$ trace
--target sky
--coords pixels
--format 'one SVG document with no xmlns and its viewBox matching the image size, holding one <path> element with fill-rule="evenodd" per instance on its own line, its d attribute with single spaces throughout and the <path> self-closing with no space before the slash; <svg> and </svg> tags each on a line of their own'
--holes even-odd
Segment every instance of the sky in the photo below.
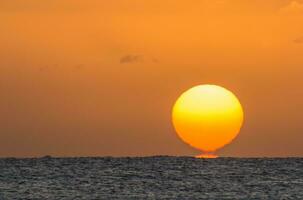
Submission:
<svg viewBox="0 0 303 200">
<path fill-rule="evenodd" d="M 219 156 L 263 157 L 303 156 L 303 113 L 303 78 L 303 1 L 295 0 L 165 0 L 117 0 L 113 1 L 97 0 L 0 0 L 0 157 L 32 157 L 48 155 L 57 156 L 136 156 L 169 155 L 188 156 L 197 155 L 197 151 L 181 141 L 176 134 L 171 122 L 171 112 L 173 104 L 181 93 L 195 85 L 204 84 L 214 84 L 223 86 L 237 95 L 244 109 L 245 122 L 238 137 L 231 143 L 218 152 Z"/>
</svg>

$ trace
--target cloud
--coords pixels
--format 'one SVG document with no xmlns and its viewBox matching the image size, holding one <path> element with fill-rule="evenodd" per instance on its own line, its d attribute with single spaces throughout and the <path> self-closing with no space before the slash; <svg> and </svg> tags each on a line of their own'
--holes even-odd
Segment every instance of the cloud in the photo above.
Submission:
<svg viewBox="0 0 303 200">
<path fill-rule="evenodd" d="M 46 65 L 39 67 L 39 71 L 44 72 L 49 71 L 53 69 L 58 67 L 58 64 L 48 64 L 50 65 Z"/>
<path fill-rule="evenodd" d="M 74 69 L 79 70 L 77 69 L 82 69 L 86 66 L 83 64 L 77 64 L 79 65 L 75 65 L 74 68 Z"/>
<path fill-rule="evenodd" d="M 159 63 L 159 60 L 158 59 L 153 57 L 152 60 L 153 63 Z"/>
<path fill-rule="evenodd" d="M 303 14 L 303 3 L 301 3 L 297 1 L 291 1 L 289 4 L 282 8 L 281 7 L 281 11 L 280 9 L 281 13 L 288 14 Z"/>
<path fill-rule="evenodd" d="M 143 60 L 143 56 L 139 55 L 127 55 L 120 58 L 120 63 L 122 64 L 131 63 L 142 62 Z"/>
<path fill-rule="evenodd" d="M 303 44 L 303 37 L 301 37 L 296 39 L 295 38 L 294 43 L 300 44 Z"/>
</svg>

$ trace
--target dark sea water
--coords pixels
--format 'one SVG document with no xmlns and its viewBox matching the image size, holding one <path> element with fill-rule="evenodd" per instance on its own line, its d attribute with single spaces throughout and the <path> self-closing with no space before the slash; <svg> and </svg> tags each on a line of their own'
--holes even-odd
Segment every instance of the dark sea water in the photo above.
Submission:
<svg viewBox="0 0 303 200">
<path fill-rule="evenodd" d="M 157 157 L 135 158 L 49 158 L 32 159 L 0 159 L 0 199 L 125 199 L 303 199 L 303 158 L 267 159 L 242 159 L 236 158 L 198 159 L 187 157 Z"/>
</svg>

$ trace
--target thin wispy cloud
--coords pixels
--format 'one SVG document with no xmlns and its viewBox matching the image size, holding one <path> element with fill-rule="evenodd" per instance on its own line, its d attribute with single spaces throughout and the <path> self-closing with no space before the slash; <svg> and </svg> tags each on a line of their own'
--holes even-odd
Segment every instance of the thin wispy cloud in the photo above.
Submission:
<svg viewBox="0 0 303 200">
<path fill-rule="evenodd" d="M 281 8 L 280 12 L 281 10 L 281 13 L 288 14 L 303 14 L 303 3 L 296 1 L 291 1 L 289 4 L 282 8 Z"/>
</svg>

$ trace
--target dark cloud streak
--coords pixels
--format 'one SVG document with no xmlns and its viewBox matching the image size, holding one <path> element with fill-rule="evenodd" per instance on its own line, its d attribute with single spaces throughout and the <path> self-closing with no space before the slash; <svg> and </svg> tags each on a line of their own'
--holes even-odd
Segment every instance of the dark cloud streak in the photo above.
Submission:
<svg viewBox="0 0 303 200">
<path fill-rule="evenodd" d="M 294 43 L 299 44 L 303 44 L 303 37 L 301 37 L 296 39 L 295 38 Z"/>
<path fill-rule="evenodd" d="M 127 55 L 120 58 L 120 63 L 122 64 L 131 63 L 142 62 L 143 60 L 143 56 L 139 55 Z"/>
</svg>

